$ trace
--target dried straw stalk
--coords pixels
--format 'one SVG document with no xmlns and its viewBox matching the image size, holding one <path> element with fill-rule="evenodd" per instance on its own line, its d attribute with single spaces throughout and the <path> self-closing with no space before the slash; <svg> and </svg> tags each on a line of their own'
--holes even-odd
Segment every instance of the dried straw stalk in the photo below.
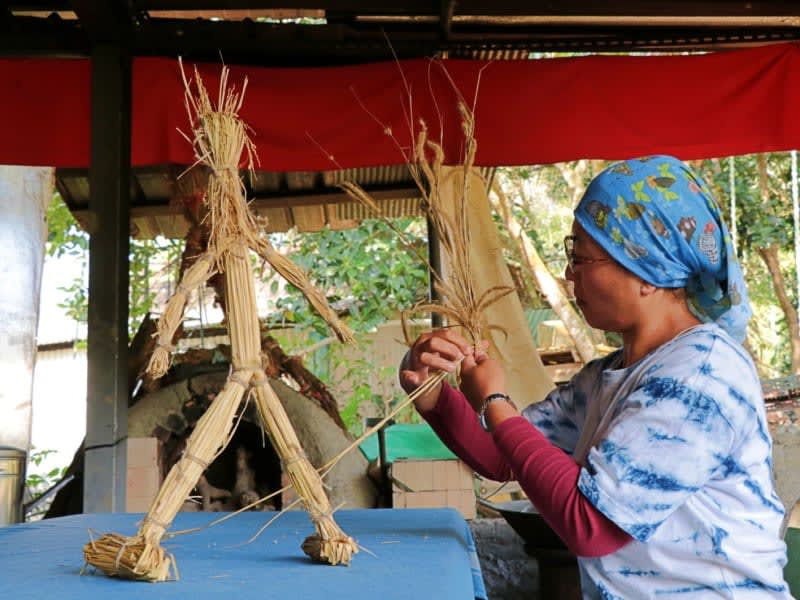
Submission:
<svg viewBox="0 0 800 600">
<path fill-rule="evenodd" d="M 245 392 L 250 391 L 254 395 L 261 420 L 296 490 L 315 525 L 316 531 L 301 547 L 312 559 L 333 564 L 348 564 L 358 549 L 358 545 L 337 526 L 319 474 L 306 457 L 282 405 L 271 387 L 261 365 L 259 326 L 253 276 L 248 253 L 250 249 L 259 251 L 281 265 L 281 272 L 291 272 L 291 282 L 307 291 L 313 289 L 304 273 L 276 252 L 269 253 L 270 246 L 259 238 L 256 221 L 245 202 L 243 185 L 238 174 L 238 164 L 244 151 L 250 165 L 254 151 L 244 124 L 238 116 L 242 97 L 227 87 L 228 69 L 223 67 L 217 110 L 213 107 L 196 69 L 197 98 L 193 97 L 186 79 L 186 102 L 194 130 L 194 146 L 199 161 L 211 167 L 206 195 L 211 223 L 209 251 L 189 269 L 160 322 L 158 350 L 151 359 L 149 371 L 157 377 L 168 368 L 170 348 L 167 344 L 179 324 L 188 291 L 205 281 L 216 267 L 224 273 L 228 326 L 232 352 L 232 371 L 224 388 L 198 422 L 181 459 L 173 466 L 135 536 L 128 538 L 115 534 L 108 534 L 84 545 L 86 562 L 109 575 L 148 581 L 163 581 L 169 577 L 175 560 L 161 548 L 160 542 L 182 504 L 202 473 L 227 444 L 235 427 L 235 418 Z M 315 305 L 322 308 L 341 339 L 351 339 L 351 333 L 337 319 L 322 295 L 316 292 Z"/>
<path fill-rule="evenodd" d="M 432 268 L 426 257 L 419 256 L 428 266 L 434 278 L 434 287 L 441 301 L 419 303 L 403 315 L 402 322 L 406 343 L 412 343 L 408 319 L 409 313 L 434 312 L 443 315 L 450 325 L 460 326 L 473 343 L 483 339 L 485 331 L 501 328 L 485 323 L 485 309 L 512 291 L 509 286 L 495 286 L 478 295 L 473 279 L 470 255 L 470 228 L 467 216 L 467 205 L 469 194 L 470 172 L 474 165 L 477 143 L 474 136 L 474 115 L 461 98 L 458 104 L 465 144 L 464 154 L 461 161 L 461 191 L 453 205 L 442 195 L 443 167 L 445 160 L 444 150 L 440 144 L 429 139 L 426 123 L 421 120 L 411 156 L 407 158 L 407 166 L 423 199 L 422 205 L 438 237 L 442 252 L 446 257 L 451 270 L 446 280 Z M 390 220 L 382 216 L 377 203 L 356 182 L 345 182 L 339 186 L 349 195 L 381 218 L 403 238 L 402 234 L 393 227 Z"/>
</svg>

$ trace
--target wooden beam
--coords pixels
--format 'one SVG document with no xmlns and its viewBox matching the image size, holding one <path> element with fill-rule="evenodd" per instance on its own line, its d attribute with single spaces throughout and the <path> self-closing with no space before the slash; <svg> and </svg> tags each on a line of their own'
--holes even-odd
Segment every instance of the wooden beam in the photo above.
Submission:
<svg viewBox="0 0 800 600">
<path fill-rule="evenodd" d="M 439 19 L 440 32 L 442 40 L 447 41 L 450 39 L 452 25 L 456 2 L 455 0 L 441 0 L 440 16 Z"/>
<path fill-rule="evenodd" d="M 242 21 L 214 21 L 207 19 L 144 19 L 131 28 L 129 41 L 125 28 L 119 36 L 135 56 L 183 56 L 187 59 L 218 61 L 220 52 L 230 63 L 287 66 L 333 65 L 393 59 L 392 48 L 399 58 L 431 57 L 444 52 L 459 52 L 479 50 L 582 51 L 628 52 L 632 50 L 665 51 L 735 47 L 800 39 L 800 19 L 787 15 L 746 14 L 707 16 L 698 15 L 658 16 L 616 15 L 564 16 L 531 15 L 495 17 L 465 14 L 458 3 L 446 39 L 440 26 L 442 5 L 439 1 L 436 14 L 427 21 L 362 17 L 323 25 Z M 90 50 L 92 41 L 80 22 L 56 17 L 45 19 L 16 16 L 5 22 L 0 22 L 0 55 L 86 55 Z M 112 16 L 95 18 L 91 27 L 94 35 Z M 75 0 L 90 5 L 89 0 Z"/>
<path fill-rule="evenodd" d="M 71 0 L 70 3 L 88 37 L 95 42 L 113 42 L 122 40 L 126 38 L 131 27 L 131 17 L 123 0 Z"/>
<path fill-rule="evenodd" d="M 611 15 L 667 15 L 706 16 L 710 15 L 769 16 L 797 16 L 797 7 L 795 3 L 783 0 L 739 1 L 697 0 L 621 0 L 614 2 L 599 2 L 595 0 L 561 0 L 557 2 L 520 2 L 516 0 L 458 0 L 458 12 L 462 15 L 586 15 L 594 16 Z M 320 0 L 316 2 L 304 0 L 140 0 L 135 3 L 140 10 L 203 10 L 210 11 L 226 9 L 274 10 L 279 9 L 314 9 L 340 13 L 384 15 L 427 15 L 439 17 L 441 2 L 426 0 L 406 0 L 402 2 L 366 3 L 360 0 Z"/>
</svg>

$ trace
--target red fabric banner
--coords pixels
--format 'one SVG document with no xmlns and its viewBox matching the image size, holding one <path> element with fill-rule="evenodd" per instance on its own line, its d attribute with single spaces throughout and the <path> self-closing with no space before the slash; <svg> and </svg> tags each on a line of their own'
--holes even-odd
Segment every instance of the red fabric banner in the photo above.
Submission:
<svg viewBox="0 0 800 600">
<path fill-rule="evenodd" d="M 742 50 L 690 56 L 599 56 L 520 61 L 418 60 L 327 68 L 286 69 L 232 66 L 229 81 L 240 88 L 244 77 L 249 78 L 241 115 L 252 128 L 262 169 L 280 171 L 336 169 L 402 163 L 420 119 L 427 123 L 432 138 L 443 140 L 448 163 L 460 162 L 464 144 L 455 100 L 460 96 L 475 110 L 478 165 L 540 164 L 580 158 L 621 158 L 664 152 L 688 159 L 800 148 L 800 43 L 787 43 Z M 1 59 L 0 64 L 2 132 L 0 136 L 0 164 L 87 167 L 89 160 L 90 62 L 85 59 Z M 133 66 L 132 162 L 134 166 L 193 163 L 192 149 L 177 130 L 189 131 L 178 61 L 160 58 L 138 58 Z M 199 65 L 211 97 L 216 99 L 219 65 Z"/>
</svg>

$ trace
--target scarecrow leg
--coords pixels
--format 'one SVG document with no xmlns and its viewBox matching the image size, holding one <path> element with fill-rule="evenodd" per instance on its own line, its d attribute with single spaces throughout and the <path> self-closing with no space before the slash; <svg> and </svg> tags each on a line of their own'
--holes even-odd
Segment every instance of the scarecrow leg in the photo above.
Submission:
<svg viewBox="0 0 800 600">
<path fill-rule="evenodd" d="M 146 515 L 136 536 L 128 538 L 114 534 L 107 534 L 98 540 L 87 543 L 84 547 L 84 555 L 87 562 L 109 575 L 149 581 L 163 581 L 168 578 L 172 559 L 160 545 L 160 541 L 184 501 L 207 467 L 227 444 L 233 429 L 235 416 L 252 374 L 251 370 L 241 370 L 233 373 L 222 390 L 199 420 L 188 440 L 186 448 L 181 458 L 171 469 Z"/>
<path fill-rule="evenodd" d="M 306 456 L 284 409 L 263 371 L 256 371 L 253 382 L 258 413 L 263 424 L 282 463 L 282 467 L 303 502 L 304 506 L 315 526 L 317 534 L 306 539 L 302 546 L 304 552 L 316 561 L 348 565 L 352 557 L 359 550 L 356 542 L 342 531 L 333 518 L 333 509 L 325 491 L 321 477 Z"/>
<path fill-rule="evenodd" d="M 162 316 L 158 322 L 156 347 L 150 359 L 147 369 L 148 373 L 156 380 L 165 374 L 170 365 L 170 354 L 175 349 L 172 341 L 175 333 L 182 320 L 184 310 L 188 295 L 191 291 L 207 281 L 213 273 L 215 258 L 212 254 L 206 253 L 198 258 L 186 271 L 174 295 L 169 299 Z"/>
</svg>

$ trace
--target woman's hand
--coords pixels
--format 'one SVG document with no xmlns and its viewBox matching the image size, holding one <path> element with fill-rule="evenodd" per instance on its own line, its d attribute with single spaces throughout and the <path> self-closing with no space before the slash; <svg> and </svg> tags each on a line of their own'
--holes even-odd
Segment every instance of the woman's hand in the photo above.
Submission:
<svg viewBox="0 0 800 600">
<path fill-rule="evenodd" d="M 500 362 L 489 357 L 480 346 L 475 352 L 465 357 L 461 365 L 461 390 L 470 402 L 476 411 L 480 410 L 484 401 L 489 395 L 499 393 L 506 394 L 506 383 L 505 374 Z"/>
<path fill-rule="evenodd" d="M 444 329 L 423 334 L 413 343 L 400 365 L 399 376 L 400 385 L 409 395 L 428 378 L 430 371 L 443 371 L 451 373 L 456 371 L 458 362 L 473 353 L 473 349 L 463 336 L 453 329 Z M 431 410 L 437 401 L 442 386 L 438 385 L 426 394 L 415 400 L 415 404 L 418 410 L 424 411 Z"/>
<path fill-rule="evenodd" d="M 506 379 L 504 370 L 498 361 L 489 357 L 486 352 L 479 348 L 471 355 L 466 356 L 461 365 L 461 390 L 472 405 L 476 412 L 480 413 L 484 408 L 484 403 L 487 398 L 496 394 L 506 395 Z M 519 415 L 515 405 L 511 402 L 491 402 L 485 408 L 485 412 L 481 418 L 482 423 L 489 431 L 493 431 L 495 427 L 507 419 Z"/>
</svg>

